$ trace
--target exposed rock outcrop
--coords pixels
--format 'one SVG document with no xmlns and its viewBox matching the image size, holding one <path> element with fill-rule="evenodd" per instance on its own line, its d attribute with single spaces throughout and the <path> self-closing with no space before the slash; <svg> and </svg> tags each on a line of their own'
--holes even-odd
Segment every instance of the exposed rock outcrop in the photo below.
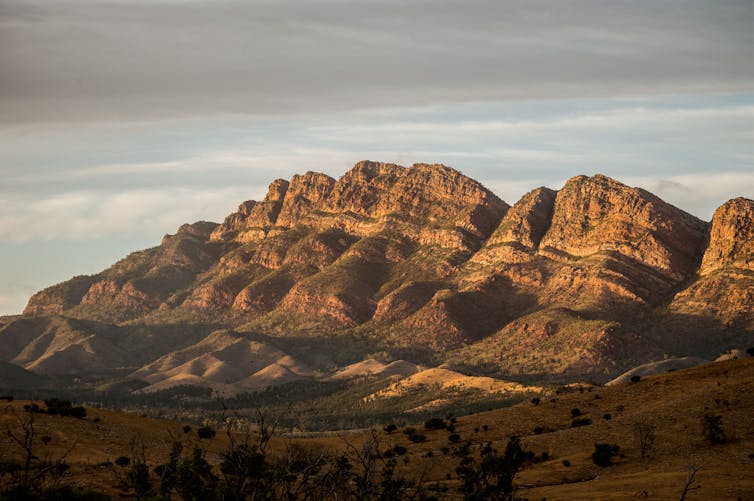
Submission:
<svg viewBox="0 0 754 501">
<path fill-rule="evenodd" d="M 718 209 L 710 225 L 646 192 L 600 175 L 572 177 L 559 192 L 543 187 L 528 192 L 512 208 L 476 181 L 445 165 L 417 164 L 409 167 L 363 160 L 338 179 L 312 172 L 271 183 L 264 201 L 246 201 L 220 225 L 204 222 L 181 226 L 175 235 L 166 235 L 158 247 L 134 253 L 97 275 L 76 278 L 37 293 L 29 300 L 26 315 L 61 314 L 78 318 L 118 322 L 140 319 L 147 323 L 212 322 L 275 336 L 352 335 L 384 349 L 417 355 L 417 362 L 445 360 L 502 374 L 568 379 L 586 375 L 598 381 L 663 354 L 704 356 L 754 341 L 754 201 L 733 199 Z M 111 337 L 54 337 L 61 347 L 24 360 L 39 372 L 62 366 L 57 357 L 79 367 L 113 342 Z M 255 387 L 278 373 L 281 381 L 293 377 L 289 366 L 276 362 L 247 384 Z M 191 373 L 190 381 L 209 380 L 205 373 Z M 185 381 L 176 375 L 165 387 Z M 17 346 L 6 332 L 8 346 Z M 38 339 L 33 346 L 49 346 Z"/>
<path fill-rule="evenodd" d="M 700 274 L 707 275 L 717 270 L 728 268 L 734 268 L 742 270 L 754 271 L 754 200 L 743 198 L 737 198 L 727 202 L 716 210 L 712 220 L 708 247 L 705 252 L 700 269 Z"/>
</svg>

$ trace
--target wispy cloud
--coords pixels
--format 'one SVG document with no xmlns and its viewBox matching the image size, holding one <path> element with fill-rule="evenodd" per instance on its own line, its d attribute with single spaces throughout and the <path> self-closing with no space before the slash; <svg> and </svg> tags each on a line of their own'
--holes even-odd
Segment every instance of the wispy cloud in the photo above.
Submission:
<svg viewBox="0 0 754 501">
<path fill-rule="evenodd" d="M 0 193 L 0 232 L 8 242 L 44 241 L 58 239 L 92 241 L 116 235 L 120 237 L 130 235 L 157 234 L 174 231 L 181 223 L 199 220 L 220 220 L 248 195 L 246 190 L 238 187 L 221 190 L 202 190 L 173 187 L 168 187 L 161 189 L 145 189 L 116 192 L 92 191 L 62 193 L 57 195 L 32 199 L 9 193 Z"/>
<path fill-rule="evenodd" d="M 77 121 L 203 116 L 220 112 L 264 113 L 325 112 L 358 108 L 456 102 L 609 96 L 637 94 L 752 91 L 754 68 L 750 63 L 754 12 L 749 2 L 736 0 L 672 2 L 611 1 L 523 2 L 512 0 L 401 2 L 377 0 L 347 2 L 324 0 L 266 2 L 137 1 L 97 2 L 74 0 L 63 2 L 29 2 L 14 0 L 0 4 L 0 66 L 5 69 L 0 75 L 2 122 Z"/>
</svg>

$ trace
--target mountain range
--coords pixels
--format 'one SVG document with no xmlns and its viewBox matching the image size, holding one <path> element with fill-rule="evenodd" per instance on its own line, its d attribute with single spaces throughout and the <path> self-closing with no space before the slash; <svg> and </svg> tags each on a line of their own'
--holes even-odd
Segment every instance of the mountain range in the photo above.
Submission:
<svg viewBox="0 0 754 501">
<path fill-rule="evenodd" d="M 0 322 L 0 370 L 16 365 L 39 376 L 109 374 L 144 382 L 143 393 L 186 384 L 248 392 L 299 379 L 329 380 L 378 372 L 389 366 L 407 378 L 433 368 L 475 377 L 490 376 L 527 384 L 582 381 L 605 382 L 634 366 L 676 357 L 713 359 L 726 350 L 754 346 L 754 200 L 733 198 L 717 209 L 710 223 L 699 219 L 643 190 L 601 175 L 573 177 L 559 190 L 537 187 L 511 206 L 476 181 L 445 165 L 416 164 L 409 167 L 363 160 L 338 179 L 312 172 L 272 182 L 263 201 L 245 201 L 221 223 L 186 223 L 156 247 L 133 253 L 96 275 L 75 277 L 34 294 L 21 317 L 7 317 Z"/>
</svg>

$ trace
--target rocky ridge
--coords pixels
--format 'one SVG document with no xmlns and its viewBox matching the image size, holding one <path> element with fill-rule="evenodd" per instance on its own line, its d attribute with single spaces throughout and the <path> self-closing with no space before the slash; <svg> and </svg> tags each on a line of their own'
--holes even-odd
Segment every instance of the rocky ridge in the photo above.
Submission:
<svg viewBox="0 0 754 501">
<path fill-rule="evenodd" d="M 196 325 L 213 318 L 213 325 L 285 338 L 356 336 L 366 349 L 381 348 L 418 363 L 444 361 L 467 371 L 520 377 L 606 380 L 628 368 L 667 354 L 713 358 L 722 350 L 754 342 L 754 201 L 740 198 L 727 202 L 716 213 L 710 225 L 646 192 L 601 175 L 573 177 L 559 191 L 537 187 L 511 207 L 479 183 L 444 165 L 417 164 L 409 168 L 364 160 L 338 179 L 312 172 L 272 182 L 264 201 L 246 201 L 220 225 L 202 222 L 184 226 L 153 249 L 137 252 L 97 275 L 73 279 L 41 291 L 30 299 L 25 316 L 63 315 L 84 320 L 145 325 Z M 365 359 L 369 352 L 358 352 L 353 360 Z"/>
</svg>

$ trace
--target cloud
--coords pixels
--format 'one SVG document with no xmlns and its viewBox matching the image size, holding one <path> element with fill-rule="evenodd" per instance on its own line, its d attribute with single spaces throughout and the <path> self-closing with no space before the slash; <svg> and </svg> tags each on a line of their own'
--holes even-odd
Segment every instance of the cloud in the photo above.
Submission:
<svg viewBox="0 0 754 501">
<path fill-rule="evenodd" d="M 754 11 L 748 1 L 653 2 L 573 0 L 559 2 L 481 1 L 472 3 L 456 0 L 405 2 L 366 1 L 346 2 L 327 0 L 266 2 L 122 1 L 102 2 L 71 0 L 63 2 L 4 2 L 0 7 L 0 107 L 4 124 L 43 121 L 129 120 L 206 115 L 221 112 L 283 114 L 468 101 L 570 98 L 638 94 L 751 91 L 754 73 L 749 57 L 754 43 Z"/>
<path fill-rule="evenodd" d="M 157 235 L 173 231 L 183 223 L 209 219 L 220 220 L 249 195 L 244 188 L 236 187 L 219 190 L 205 190 L 169 187 L 160 189 L 154 188 L 118 192 L 88 191 L 63 193 L 52 196 L 31 199 L 11 193 L 0 194 L 0 233 L 10 242 L 48 241 L 57 239 L 95 241 L 112 236 L 141 236 L 147 234 Z"/>
<path fill-rule="evenodd" d="M 644 188 L 680 208 L 688 210 L 692 208 L 695 215 L 709 221 L 714 213 L 715 209 L 731 198 L 742 196 L 754 199 L 754 172 L 740 172 L 709 171 L 690 174 L 681 174 L 664 179 L 661 174 L 655 176 L 629 177 L 625 178 L 624 182 Z"/>
</svg>

